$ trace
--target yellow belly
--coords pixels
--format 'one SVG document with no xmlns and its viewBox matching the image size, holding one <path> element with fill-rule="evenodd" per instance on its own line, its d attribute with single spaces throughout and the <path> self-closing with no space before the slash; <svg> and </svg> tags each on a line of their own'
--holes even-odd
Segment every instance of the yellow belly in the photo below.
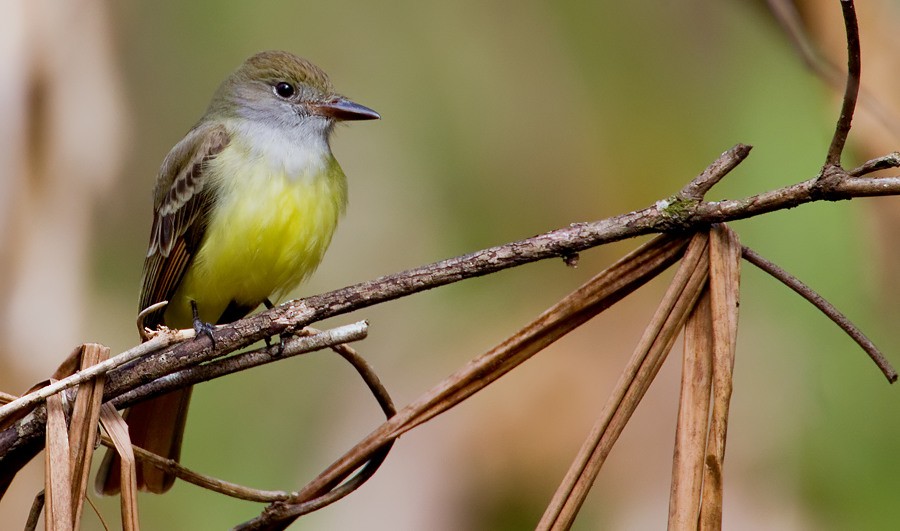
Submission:
<svg viewBox="0 0 900 531">
<path fill-rule="evenodd" d="M 315 270 L 325 253 L 346 203 L 346 181 L 342 170 L 330 154 L 321 166 L 314 166 L 292 176 L 230 146 L 216 157 L 208 169 L 214 180 L 215 199 L 205 237 L 165 315 L 168 326 L 189 327 L 191 322 L 190 300 L 196 300 L 201 318 L 207 322 L 215 322 L 231 301 L 254 308 L 267 298 L 274 301 L 284 295 Z"/>
</svg>

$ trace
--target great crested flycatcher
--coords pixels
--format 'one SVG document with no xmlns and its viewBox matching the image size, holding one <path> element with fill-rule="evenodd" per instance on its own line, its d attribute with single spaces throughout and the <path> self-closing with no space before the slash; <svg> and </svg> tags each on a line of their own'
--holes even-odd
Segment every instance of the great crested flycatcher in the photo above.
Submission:
<svg viewBox="0 0 900 531">
<path fill-rule="evenodd" d="M 167 300 L 167 307 L 145 317 L 146 327 L 195 328 L 202 333 L 205 323 L 228 323 L 243 317 L 264 302 L 282 296 L 311 274 L 321 261 L 347 201 L 346 177 L 331 151 L 328 140 L 337 121 L 380 119 L 379 114 L 336 93 L 327 75 L 312 63 L 283 51 L 265 51 L 251 57 L 221 83 L 204 116 L 166 156 L 159 171 L 154 194 L 154 212 L 149 245 L 143 269 L 140 309 Z M 170 459 L 179 459 L 191 388 L 169 393 L 133 406 L 126 416 L 133 444 Z M 171 488 L 175 477 L 138 461 L 137 480 L 139 489 L 161 493 Z M 106 495 L 119 492 L 120 462 L 112 450 L 106 454 L 97 479 L 97 490 Z"/>
</svg>

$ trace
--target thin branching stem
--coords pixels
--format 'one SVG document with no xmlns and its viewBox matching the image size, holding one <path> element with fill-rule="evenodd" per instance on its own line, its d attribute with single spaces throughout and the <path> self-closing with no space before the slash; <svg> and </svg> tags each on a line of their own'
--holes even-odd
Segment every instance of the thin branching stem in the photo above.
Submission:
<svg viewBox="0 0 900 531">
<path fill-rule="evenodd" d="M 847 173 L 852 177 L 857 177 L 878 171 L 900 167 L 900 152 L 894 152 L 887 155 L 870 160 Z"/>
<path fill-rule="evenodd" d="M 283 343 L 244 352 L 227 357 L 217 359 L 201 365 L 193 366 L 157 379 L 120 396 L 111 402 L 119 408 L 128 407 L 147 398 L 161 395 L 174 390 L 193 385 L 259 366 L 326 348 L 332 348 L 345 343 L 359 341 L 365 338 L 368 332 L 368 325 L 364 320 L 314 334 L 286 339 Z"/>
<path fill-rule="evenodd" d="M 861 55 L 858 24 L 853 0 L 840 0 L 844 20 L 847 40 L 848 58 L 848 72 L 841 110 L 834 134 L 826 158 L 826 165 L 835 166 L 840 166 L 840 160 L 851 126 L 859 91 L 861 76 Z"/>
<path fill-rule="evenodd" d="M 834 62 L 823 56 L 820 49 L 810 38 L 795 4 L 794 0 L 767 0 L 769 8 L 775 19 L 780 25 L 804 64 L 816 75 L 827 84 L 838 90 L 844 89 L 846 84 L 844 76 L 841 70 Z M 895 112 L 873 93 L 860 86 L 859 100 L 858 104 L 860 109 L 866 111 L 868 116 L 874 119 L 895 135 L 900 135 L 900 122 Z"/>
<path fill-rule="evenodd" d="M 778 280 L 793 290 L 799 295 L 811 303 L 836 324 L 860 346 L 869 356 L 891 384 L 897 380 L 898 374 L 885 357 L 869 338 L 832 304 L 825 299 L 814 290 L 786 271 L 749 248 L 745 246 L 741 249 L 743 258 Z"/>
</svg>

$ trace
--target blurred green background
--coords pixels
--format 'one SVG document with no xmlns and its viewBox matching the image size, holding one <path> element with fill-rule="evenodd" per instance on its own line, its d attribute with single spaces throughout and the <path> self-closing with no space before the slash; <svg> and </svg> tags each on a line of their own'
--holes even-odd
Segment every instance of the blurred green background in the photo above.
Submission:
<svg viewBox="0 0 900 531">
<path fill-rule="evenodd" d="M 350 208 L 319 271 L 297 294 L 316 293 L 563 226 L 635 210 L 675 192 L 724 150 L 741 141 L 756 146 L 748 160 L 709 194 L 714 199 L 744 196 L 813 177 L 824 160 L 838 106 L 825 85 L 806 70 L 760 2 L 549 2 L 545 1 L 363 2 L 125 1 L 109 5 L 116 64 L 120 67 L 130 133 L 123 168 L 92 214 L 89 294 L 79 341 L 98 341 L 119 352 L 135 343 L 134 319 L 139 277 L 150 221 L 150 192 L 160 160 L 202 113 L 217 84 L 246 57 L 262 49 L 285 49 L 307 57 L 327 71 L 340 92 L 381 112 L 383 120 L 339 129 L 332 146 L 350 180 Z M 897 453 L 900 399 L 858 349 L 825 318 L 773 280 L 745 264 L 735 383 L 725 476 L 725 529 L 887 529 L 900 493 Z M 661 278 L 461 406 L 402 438 L 374 480 L 341 502 L 303 519 L 297 529 L 524 529 L 533 527 L 607 396 L 666 284 Z M 183 464 L 212 475 L 262 488 L 296 490 L 379 423 L 379 410 L 350 369 L 333 354 L 318 353 L 201 385 L 196 389 L 184 447 Z M 335 319 L 332 325 L 365 318 L 371 322 L 370 338 L 356 347 L 374 364 L 398 404 L 406 404 L 468 360 L 487 349 L 640 242 L 628 241 L 583 253 L 576 270 L 554 260 L 461 283 Z M 811 205 L 733 224 L 745 243 L 809 283 L 860 325 L 896 361 L 900 360 L 892 293 L 878 259 L 887 252 L 872 235 L 871 200 Z M 680 356 L 674 352 L 612 454 L 578 520 L 575 529 L 658 529 L 665 526 Z M 257 515 L 263 506 L 231 500 L 179 482 L 168 495 L 140 497 L 144 529 L 224 529 Z M 106 519 L 117 520 L 116 500 L 98 501 Z M 87 511 L 84 529 L 101 529 L 95 516 Z"/>
</svg>

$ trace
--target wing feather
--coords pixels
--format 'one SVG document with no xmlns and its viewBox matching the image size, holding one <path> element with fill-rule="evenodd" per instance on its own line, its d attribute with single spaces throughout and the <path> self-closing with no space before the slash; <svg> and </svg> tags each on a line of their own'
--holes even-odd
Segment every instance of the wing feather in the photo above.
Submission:
<svg viewBox="0 0 900 531">
<path fill-rule="evenodd" d="M 141 310 L 160 301 L 169 300 L 174 295 L 203 239 L 213 196 L 206 171 L 209 162 L 217 156 L 228 144 L 230 137 L 223 125 L 199 125 L 190 131 L 168 154 L 161 167 L 154 195 L 154 214 L 148 250 L 143 269 L 140 305 Z M 148 315 L 145 320 L 145 326 L 153 328 L 162 323 L 164 310 Z"/>
</svg>

